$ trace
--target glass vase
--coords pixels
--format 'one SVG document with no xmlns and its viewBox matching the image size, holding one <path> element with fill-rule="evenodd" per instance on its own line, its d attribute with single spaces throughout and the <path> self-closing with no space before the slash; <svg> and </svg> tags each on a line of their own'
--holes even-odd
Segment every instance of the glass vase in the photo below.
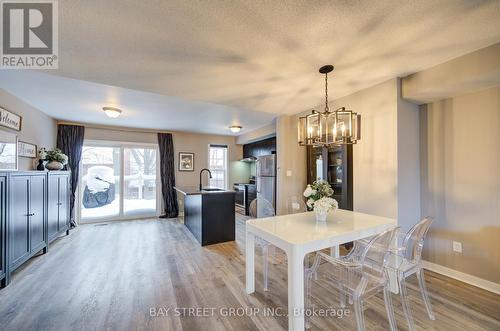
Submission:
<svg viewBox="0 0 500 331">
<path fill-rule="evenodd" d="M 316 221 L 319 222 L 326 222 L 327 218 L 328 212 L 323 212 L 315 211 Z"/>
</svg>

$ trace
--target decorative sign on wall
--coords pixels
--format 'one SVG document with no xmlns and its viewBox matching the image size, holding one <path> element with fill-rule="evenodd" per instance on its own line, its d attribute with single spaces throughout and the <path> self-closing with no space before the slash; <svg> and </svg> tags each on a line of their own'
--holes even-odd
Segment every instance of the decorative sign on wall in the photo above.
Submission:
<svg viewBox="0 0 500 331">
<path fill-rule="evenodd" d="M 0 130 L 0 170 L 17 170 L 17 137 L 14 133 L 7 132 Z"/>
<path fill-rule="evenodd" d="M 181 171 L 194 171 L 194 153 L 183 152 L 179 152 L 179 163 L 178 170 Z"/>
<path fill-rule="evenodd" d="M 19 131 L 21 130 L 21 127 L 22 117 L 18 115 L 8 111 L 0 106 L 0 125 L 5 127 Z"/>
<path fill-rule="evenodd" d="M 18 141 L 18 154 L 20 157 L 35 158 L 37 157 L 37 146 L 33 144 L 21 141 Z"/>
</svg>

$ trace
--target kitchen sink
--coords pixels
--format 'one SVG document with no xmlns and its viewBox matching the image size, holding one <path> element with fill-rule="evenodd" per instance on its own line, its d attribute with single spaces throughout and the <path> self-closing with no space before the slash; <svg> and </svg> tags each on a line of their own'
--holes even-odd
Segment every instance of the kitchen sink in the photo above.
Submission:
<svg viewBox="0 0 500 331">
<path fill-rule="evenodd" d="M 202 191 L 209 191 L 207 192 L 214 191 L 224 191 L 223 189 L 217 188 L 203 188 Z"/>
</svg>

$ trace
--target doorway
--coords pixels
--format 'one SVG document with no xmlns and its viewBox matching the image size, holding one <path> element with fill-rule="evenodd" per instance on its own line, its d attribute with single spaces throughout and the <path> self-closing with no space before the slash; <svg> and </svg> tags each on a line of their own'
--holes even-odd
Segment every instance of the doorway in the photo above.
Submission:
<svg viewBox="0 0 500 331">
<path fill-rule="evenodd" d="M 158 149 L 156 145 L 141 145 L 122 143 L 94 141 L 86 141 L 83 145 L 80 178 L 80 219 L 82 223 L 112 220 L 135 219 L 139 218 L 156 217 L 158 213 L 158 194 L 157 185 L 159 176 L 157 171 Z"/>
</svg>

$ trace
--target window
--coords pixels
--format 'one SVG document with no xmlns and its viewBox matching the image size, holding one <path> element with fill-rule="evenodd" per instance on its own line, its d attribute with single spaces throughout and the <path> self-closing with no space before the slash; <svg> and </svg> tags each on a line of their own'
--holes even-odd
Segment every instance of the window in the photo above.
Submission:
<svg viewBox="0 0 500 331">
<path fill-rule="evenodd" d="M 82 153 L 80 190 L 81 198 L 80 216 L 83 221 L 91 221 L 99 219 L 121 219 L 137 217 L 148 217 L 156 215 L 157 207 L 157 191 L 156 187 L 157 177 L 157 148 L 153 146 L 143 146 L 126 143 L 94 141 L 96 142 L 85 142 Z"/>
<path fill-rule="evenodd" d="M 208 162 L 212 177 L 209 181 L 209 186 L 225 189 L 227 189 L 227 152 L 228 148 L 224 145 L 209 145 L 209 158 Z"/>
</svg>

